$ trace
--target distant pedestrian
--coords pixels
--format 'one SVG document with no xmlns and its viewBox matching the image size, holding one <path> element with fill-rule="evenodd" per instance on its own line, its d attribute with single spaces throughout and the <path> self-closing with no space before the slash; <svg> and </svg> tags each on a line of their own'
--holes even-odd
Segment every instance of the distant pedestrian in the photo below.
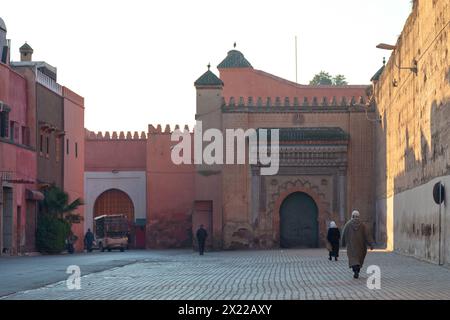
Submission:
<svg viewBox="0 0 450 320">
<path fill-rule="evenodd" d="M 332 259 L 333 256 L 337 262 L 339 255 L 339 253 L 340 238 L 341 238 L 340 232 L 335 222 L 331 220 L 329 227 L 327 235 L 327 239 L 330 245 L 329 258 L 330 262 Z"/>
<path fill-rule="evenodd" d="M 359 277 L 360 270 L 363 265 L 367 252 L 368 245 L 372 251 L 373 249 L 373 242 L 372 238 L 368 233 L 366 227 L 360 220 L 360 213 L 356 210 L 352 212 L 352 217 L 350 221 L 345 225 L 343 232 L 342 244 L 347 246 L 347 253 L 349 261 L 349 267 L 353 270 L 355 280 Z"/>
<path fill-rule="evenodd" d="M 196 235 L 198 243 L 199 249 L 199 254 L 202 255 L 204 254 L 205 245 L 206 239 L 208 235 L 207 231 L 204 228 L 204 226 L 203 223 L 197 231 Z"/>
<path fill-rule="evenodd" d="M 92 249 L 95 238 L 93 233 L 92 233 L 90 229 L 89 228 L 85 235 L 84 241 L 86 248 L 88 252 L 92 252 Z"/>
<path fill-rule="evenodd" d="M 77 238 L 71 231 L 70 233 L 66 240 L 67 248 L 67 250 L 69 254 L 73 254 L 75 251 L 74 245 L 77 239 Z"/>
</svg>

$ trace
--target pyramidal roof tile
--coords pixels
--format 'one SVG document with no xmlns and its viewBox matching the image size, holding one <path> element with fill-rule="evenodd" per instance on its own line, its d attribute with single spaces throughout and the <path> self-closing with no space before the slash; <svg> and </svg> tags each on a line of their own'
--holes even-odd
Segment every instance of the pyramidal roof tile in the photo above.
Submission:
<svg viewBox="0 0 450 320">
<path fill-rule="evenodd" d="M 232 50 L 230 51 L 229 51 L 227 56 L 217 67 L 218 69 L 231 68 L 253 68 L 251 64 L 249 62 L 240 51 L 236 50 Z"/>
<path fill-rule="evenodd" d="M 197 86 L 222 86 L 224 85 L 223 81 L 219 78 L 212 72 L 209 70 L 208 70 L 194 82 L 194 85 Z"/>
</svg>

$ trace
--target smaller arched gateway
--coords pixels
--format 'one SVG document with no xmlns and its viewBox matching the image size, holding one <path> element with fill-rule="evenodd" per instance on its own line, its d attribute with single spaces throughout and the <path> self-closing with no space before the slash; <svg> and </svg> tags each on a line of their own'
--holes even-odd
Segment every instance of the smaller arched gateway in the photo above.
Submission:
<svg viewBox="0 0 450 320">
<path fill-rule="evenodd" d="M 130 226 L 131 235 L 130 248 L 142 249 L 145 248 L 146 220 L 146 179 L 145 172 L 131 171 L 96 172 L 85 172 L 85 232 L 89 228 L 93 229 L 94 223 L 94 218 L 106 214 L 123 214 L 127 215 Z"/>
<path fill-rule="evenodd" d="M 117 189 L 110 189 L 105 191 L 95 200 L 94 209 L 94 218 L 100 216 L 104 215 L 123 214 L 127 216 L 130 233 L 130 239 L 129 244 L 131 248 L 138 248 L 143 246 L 139 243 L 143 241 L 138 241 L 137 237 L 140 238 L 140 233 L 135 231 L 135 221 L 134 206 L 133 202 L 126 192 Z"/>
<path fill-rule="evenodd" d="M 94 218 L 103 215 L 119 214 L 123 214 L 127 216 L 130 224 L 134 224 L 134 206 L 132 201 L 128 194 L 118 189 L 110 189 L 103 192 L 96 200 L 94 206 Z"/>
<path fill-rule="evenodd" d="M 318 247 L 319 239 L 318 212 L 318 208 L 313 198 L 311 198 L 308 194 L 301 192 L 294 192 L 287 196 L 282 203 L 280 209 L 280 246 L 283 248 L 314 248 Z"/>
</svg>

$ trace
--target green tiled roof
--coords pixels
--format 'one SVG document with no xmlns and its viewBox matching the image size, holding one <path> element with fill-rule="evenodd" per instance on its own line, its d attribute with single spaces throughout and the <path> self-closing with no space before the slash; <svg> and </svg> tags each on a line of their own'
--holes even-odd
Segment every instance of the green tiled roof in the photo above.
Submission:
<svg viewBox="0 0 450 320">
<path fill-rule="evenodd" d="M 252 68 L 252 65 L 249 63 L 241 52 L 237 50 L 232 50 L 230 51 L 229 51 L 227 56 L 217 67 L 218 69 L 229 68 Z"/>
<path fill-rule="evenodd" d="M 208 70 L 199 78 L 195 81 L 194 85 L 197 86 L 223 86 L 223 82 L 215 74 L 209 70 Z"/>
<path fill-rule="evenodd" d="M 279 129 L 279 141 L 306 141 L 311 140 L 330 141 L 349 140 L 349 135 L 339 127 L 312 127 L 310 128 L 271 128 L 274 129 Z M 267 131 L 268 139 L 270 136 L 270 130 Z M 258 136 L 260 130 L 262 130 L 258 128 Z"/>
<path fill-rule="evenodd" d="M 384 70 L 385 66 L 383 65 L 373 76 L 370 80 L 371 81 L 378 81 L 380 77 Z"/>
<path fill-rule="evenodd" d="M 7 32 L 7 29 L 5 23 L 1 17 L 0 18 L 0 29 L 4 31 L 5 32 Z"/>
<path fill-rule="evenodd" d="M 31 52 L 32 54 L 33 50 L 29 44 L 27 43 L 26 43 L 19 48 L 20 52 Z"/>
</svg>

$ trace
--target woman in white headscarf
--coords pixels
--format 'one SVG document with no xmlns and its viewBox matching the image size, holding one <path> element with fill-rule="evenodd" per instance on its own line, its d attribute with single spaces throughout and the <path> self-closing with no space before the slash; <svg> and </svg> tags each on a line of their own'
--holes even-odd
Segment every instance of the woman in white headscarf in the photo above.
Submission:
<svg viewBox="0 0 450 320">
<path fill-rule="evenodd" d="M 340 236 L 341 238 L 340 232 L 335 222 L 331 220 L 329 227 L 327 237 L 328 242 L 330 243 L 329 260 L 331 261 L 333 256 L 335 259 L 335 261 L 337 261 L 339 256 L 339 250 Z"/>
</svg>

